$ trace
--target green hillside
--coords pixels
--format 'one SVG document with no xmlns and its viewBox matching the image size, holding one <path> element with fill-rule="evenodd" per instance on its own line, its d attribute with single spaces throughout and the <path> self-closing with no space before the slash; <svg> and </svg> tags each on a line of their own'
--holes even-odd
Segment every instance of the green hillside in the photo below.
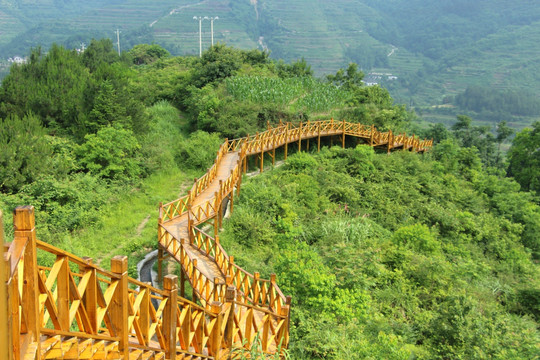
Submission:
<svg viewBox="0 0 540 360">
<path fill-rule="evenodd" d="M 162 0 L 158 1 L 126 0 L 105 1 L 57 0 L 22 1 L 1 0 L 0 8 L 0 61 L 16 55 L 23 56 L 32 48 L 41 45 L 48 48 L 54 41 L 72 49 L 95 38 L 108 37 L 116 41 L 114 32 L 120 28 L 122 50 L 139 43 L 158 43 L 175 55 L 198 55 L 198 25 L 193 16 L 219 16 L 214 23 L 214 40 L 243 49 L 269 49 L 273 58 L 288 61 L 305 58 L 319 76 L 334 72 L 354 61 L 368 75 L 365 80 L 377 82 L 390 89 L 395 100 L 421 109 L 428 120 L 443 121 L 448 114 L 431 107 L 453 102 L 453 97 L 462 93 L 470 86 L 481 86 L 499 91 L 513 90 L 536 94 L 540 93 L 540 51 L 535 43 L 540 34 L 540 7 L 533 1 L 488 0 L 443 2 L 434 0 L 394 0 L 390 1 L 360 0 L 323 1 L 319 0 Z M 488 123 L 505 119 L 522 128 L 540 114 L 523 117 L 513 113 L 493 115 L 472 112 L 475 119 Z M 203 49 L 210 45 L 210 24 L 206 19 L 203 23 Z M 471 109 L 456 108 L 451 117 Z"/>
<path fill-rule="evenodd" d="M 435 139 L 435 146 L 424 154 L 397 150 L 391 154 L 359 144 L 347 136 L 344 146 L 335 138 L 322 139 L 320 153 L 315 141 L 290 144 L 283 166 L 273 168 L 267 156 L 262 176 L 245 177 L 231 217 L 225 223 L 220 242 L 244 269 L 260 271 L 264 278 L 275 272 L 280 289 L 292 297 L 290 359 L 430 359 L 536 359 L 539 352 L 540 290 L 539 266 L 540 252 L 540 181 L 540 122 L 516 135 L 506 159 L 500 148 L 512 132 L 501 122 L 495 136 L 462 115 L 451 130 L 434 125 L 419 129 L 411 112 L 394 103 L 386 89 L 363 85 L 355 65 L 325 81 L 313 76 L 307 62 L 282 63 L 268 58 L 268 53 L 216 45 L 199 56 L 174 57 L 158 45 L 140 45 L 119 57 L 111 39 L 92 40 L 83 54 L 55 45 L 47 53 L 34 49 L 27 63 L 12 67 L 0 86 L 0 208 L 6 215 L 22 203 L 35 206 L 39 239 L 80 256 L 89 256 L 103 266 L 116 254 L 129 254 L 129 274 L 136 277 L 136 261 L 156 247 L 157 204 L 184 194 L 211 165 L 224 138 L 233 139 L 257 133 L 283 121 L 297 123 L 322 118 L 376 125 L 377 129 Z M 255 171 L 256 156 L 251 156 L 246 165 Z M 284 160 L 284 150 L 276 149 L 275 159 Z M 13 237 L 13 227 L 7 224 L 6 238 Z M 40 264 L 52 264 L 53 258 L 42 258 Z M 400 59 L 405 63 L 410 53 L 399 53 Z"/>
</svg>

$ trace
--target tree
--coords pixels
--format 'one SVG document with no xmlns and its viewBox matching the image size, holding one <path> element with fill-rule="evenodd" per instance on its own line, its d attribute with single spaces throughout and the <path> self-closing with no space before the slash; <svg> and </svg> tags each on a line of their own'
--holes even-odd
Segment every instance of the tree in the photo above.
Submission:
<svg viewBox="0 0 540 360">
<path fill-rule="evenodd" d="M 350 63 L 346 70 L 342 69 L 338 70 L 335 75 L 328 75 L 327 80 L 337 86 L 342 87 L 346 90 L 353 90 L 363 86 L 363 82 L 362 81 L 364 77 L 364 73 L 358 69 L 358 65 L 355 63 Z"/>
<path fill-rule="evenodd" d="M 83 64 L 93 72 L 97 70 L 101 64 L 111 64 L 115 62 L 120 60 L 120 56 L 118 54 L 114 49 L 113 42 L 109 39 L 102 39 L 98 40 L 92 39 L 90 45 L 88 46 L 83 54 Z"/>
<path fill-rule="evenodd" d="M 425 133 L 425 137 L 429 139 L 433 139 L 435 144 L 437 144 L 444 140 L 448 139 L 449 135 L 449 134 L 448 130 L 444 124 L 440 123 L 435 123 L 437 124 L 431 124 L 430 123 L 429 128 Z"/>
<path fill-rule="evenodd" d="M 95 134 L 90 134 L 85 136 L 86 142 L 79 148 L 77 152 L 81 165 L 90 173 L 106 180 L 125 181 L 134 180 L 141 172 L 140 162 L 138 158 L 139 144 L 131 131 L 118 127 L 108 126 L 102 128 Z"/>
<path fill-rule="evenodd" d="M 114 123 L 119 123 L 126 127 L 130 127 L 130 118 L 127 114 L 127 110 L 120 101 L 112 84 L 108 79 L 99 84 L 99 89 L 94 100 L 94 106 L 88 115 L 88 119 L 86 122 L 86 126 L 91 133 L 96 133 L 103 125 L 110 125 Z"/>
<path fill-rule="evenodd" d="M 517 134 L 513 141 L 508 154 L 509 163 L 508 170 L 508 175 L 514 177 L 524 190 L 540 192 L 540 122 L 536 121 L 533 125 L 532 129 L 526 128 Z"/>
<path fill-rule="evenodd" d="M 159 59 L 166 58 L 170 56 L 170 54 L 167 50 L 156 44 L 137 44 L 129 51 L 129 55 L 133 58 L 133 63 L 136 65 L 151 64 Z"/>
<path fill-rule="evenodd" d="M 282 60 L 278 61 L 276 67 L 277 73 L 280 78 L 300 77 L 309 76 L 313 76 L 313 71 L 310 66 L 303 57 L 302 59 L 296 61 L 289 64 L 284 63 Z"/>
<path fill-rule="evenodd" d="M 76 52 L 65 49 L 53 44 L 47 55 L 43 55 L 39 48 L 32 51 L 29 62 L 12 68 L 10 74 L 3 80 L 1 99 L 3 103 L 1 112 L 5 118 L 8 114 L 14 113 L 21 117 L 30 112 L 38 116 L 44 125 L 55 132 L 71 134 L 77 133 L 84 117 L 85 100 L 85 90 L 88 86 L 90 77 L 87 69 L 82 65 L 79 57 Z"/>
<path fill-rule="evenodd" d="M 204 52 L 200 60 L 200 66 L 194 71 L 193 82 L 197 87 L 202 87 L 205 85 L 233 75 L 239 70 L 242 65 L 242 54 L 240 51 L 222 44 L 217 44 Z"/>
<path fill-rule="evenodd" d="M 40 175 L 47 172 L 49 160 L 52 150 L 45 137 L 45 130 L 41 125 L 39 118 L 34 115 L 30 114 L 21 118 L 16 115 L 11 115 L 4 119 L 0 119 L 0 190 L 4 192 L 16 192 L 25 184 L 27 184 L 40 177 Z"/>
<path fill-rule="evenodd" d="M 497 141 L 495 137 L 490 131 L 489 127 L 485 126 L 473 126 L 471 118 L 465 115 L 458 115 L 456 123 L 452 127 L 454 135 L 461 145 L 466 148 L 473 147 L 477 148 L 481 159 L 484 164 L 490 166 L 496 165 L 496 157 L 495 142 Z"/>
</svg>

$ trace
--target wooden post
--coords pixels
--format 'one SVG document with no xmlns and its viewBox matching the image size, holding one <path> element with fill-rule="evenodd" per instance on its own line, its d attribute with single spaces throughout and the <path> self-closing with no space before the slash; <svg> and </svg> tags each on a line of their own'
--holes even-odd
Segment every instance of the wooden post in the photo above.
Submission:
<svg viewBox="0 0 540 360">
<path fill-rule="evenodd" d="M 26 243 L 24 254 L 24 278 L 22 292 L 22 311 L 26 319 L 27 327 L 27 331 L 31 336 L 33 340 L 37 342 L 36 354 L 41 354 L 39 311 L 39 302 L 38 279 L 37 256 L 34 207 L 32 206 L 23 206 L 15 208 L 13 221 L 14 231 L 14 242 Z M 13 320 L 18 322 L 18 318 Z"/>
<path fill-rule="evenodd" d="M 163 253 L 164 253 L 163 249 L 159 244 L 158 246 L 158 282 L 161 284 L 163 284 L 163 262 L 164 258 Z"/>
<path fill-rule="evenodd" d="M 57 277 L 57 302 L 58 318 L 62 331 L 69 331 L 70 326 L 69 319 L 69 315 L 70 311 L 69 302 L 70 297 L 69 295 L 70 291 L 69 286 L 69 280 L 70 272 L 68 260 L 67 256 L 57 256 L 55 267 L 58 263 L 60 268 Z"/>
<path fill-rule="evenodd" d="M 228 319 L 223 319 L 226 321 L 226 325 L 224 337 L 225 343 L 228 348 L 231 349 L 233 345 L 233 338 L 235 323 L 234 324 L 235 309 L 235 305 L 234 301 L 236 297 L 236 288 L 233 286 L 227 286 L 226 292 L 225 301 L 230 304 L 230 310 Z M 226 284 L 231 284 L 228 280 Z"/>
<path fill-rule="evenodd" d="M 223 201 L 222 196 L 220 193 L 216 192 L 215 195 L 216 200 L 215 203 L 217 205 L 216 214 L 218 222 L 218 228 L 221 228 L 222 226 L 223 210 Z"/>
<path fill-rule="evenodd" d="M 342 125 L 343 129 L 342 142 L 342 148 L 345 148 L 345 140 L 346 134 L 345 127 L 346 125 L 345 120 L 343 120 Z"/>
<path fill-rule="evenodd" d="M 111 311 L 111 321 L 116 334 L 115 335 L 120 338 L 119 345 L 119 352 L 123 357 L 123 359 L 129 359 L 128 316 L 128 272 L 128 261 L 127 256 L 115 256 L 111 261 L 111 272 L 120 277 L 118 285 L 110 305 L 109 307 Z"/>
<path fill-rule="evenodd" d="M 185 280 L 186 282 L 185 274 L 182 268 L 180 270 L 180 296 L 184 298 L 185 298 Z"/>
<path fill-rule="evenodd" d="M 197 293 L 196 288 L 197 284 L 195 282 L 195 277 L 193 276 L 192 292 L 192 301 L 195 302 L 196 302 L 197 297 Z M 197 259 L 193 259 L 193 274 L 194 276 L 194 274 L 197 269 L 197 264 L 198 260 Z M 189 279 L 189 274 L 187 274 L 188 276 Z"/>
<path fill-rule="evenodd" d="M 236 197 L 238 198 L 240 194 L 240 190 L 242 182 L 242 174 L 240 171 L 238 178 L 236 186 Z"/>
<path fill-rule="evenodd" d="M 152 305 L 150 294 L 151 295 L 150 287 L 152 286 L 151 282 L 147 282 L 145 288 L 140 288 L 140 291 L 144 291 L 144 295 L 143 293 L 139 312 L 139 320 L 142 334 L 145 344 L 148 344 L 150 340 L 150 328 L 151 322 L 150 307 L 154 305 Z"/>
<path fill-rule="evenodd" d="M 289 328 L 290 324 L 290 297 L 287 297 L 286 304 L 281 307 L 281 311 L 280 315 L 286 317 L 286 323 L 284 324 L 279 332 L 278 337 L 279 341 L 284 348 L 288 347 Z"/>
<path fill-rule="evenodd" d="M 217 301 L 211 302 L 211 312 L 216 315 L 216 322 L 214 325 L 212 332 L 212 336 L 210 341 L 211 355 L 213 355 L 216 360 L 221 359 L 222 338 L 221 329 L 223 320 L 222 307 L 222 303 Z"/>
<path fill-rule="evenodd" d="M 259 285 L 260 273 L 258 272 L 254 272 L 254 281 L 253 286 L 255 287 L 253 290 L 253 304 L 256 305 L 257 305 L 259 301 L 260 289 Z"/>
<path fill-rule="evenodd" d="M 177 276 L 173 275 L 167 275 L 164 279 L 164 290 L 167 294 L 168 299 L 164 310 L 163 319 L 163 334 L 165 338 L 166 346 L 166 359 L 176 359 L 177 331 L 176 333 L 177 317 L 177 304 L 178 300 L 177 295 Z"/>
<path fill-rule="evenodd" d="M 3 261 L 0 265 L 0 358 L 10 360 L 12 359 L 8 350 L 12 347 L 10 340 L 8 330 L 8 317 L 7 294 L 6 283 L 10 274 L 8 273 L 9 265 L 4 262 L 4 255 L 0 258 Z M 2 212 L 0 209 L 0 250 L 3 255 L 4 253 L 4 240 L 3 223 Z"/>
<path fill-rule="evenodd" d="M 391 151 L 393 144 L 393 134 L 391 130 L 389 130 L 388 140 L 387 149 L 387 150 L 388 155 Z"/>
<path fill-rule="evenodd" d="M 284 160 L 288 159 L 287 158 L 288 147 L 289 139 L 288 133 L 289 125 L 290 123 L 288 122 L 286 126 L 285 135 L 285 141 L 284 156 Z"/>
<path fill-rule="evenodd" d="M 97 273 L 95 269 L 91 266 L 93 263 L 93 259 L 89 257 L 82 257 L 89 266 L 80 266 L 80 270 L 81 274 L 85 274 L 90 272 L 90 276 L 85 292 L 83 299 L 84 304 L 84 308 L 86 309 L 88 316 L 92 329 L 91 334 L 97 334 L 98 330 L 98 326 L 97 321 L 98 317 L 97 314 L 98 308 L 97 301 L 97 285 L 98 287 L 97 278 Z"/>
<path fill-rule="evenodd" d="M 374 144 L 374 125 L 371 125 L 370 138 L 370 146 L 373 146 Z"/>
<path fill-rule="evenodd" d="M 320 129 L 321 123 L 319 120 L 317 128 L 319 130 L 317 131 L 318 137 L 317 148 L 318 150 L 316 151 L 320 152 Z"/>
<path fill-rule="evenodd" d="M 270 275 L 270 282 L 271 284 L 269 288 L 269 307 L 274 308 L 275 294 L 273 290 L 273 287 L 276 286 L 276 274 L 274 273 Z"/>
<path fill-rule="evenodd" d="M 264 162 L 264 151 L 261 151 L 260 158 L 260 170 L 261 174 L 263 172 Z"/>
<path fill-rule="evenodd" d="M 301 152 L 301 148 L 302 132 L 302 127 L 303 123 L 301 121 L 300 123 L 299 133 L 298 146 L 298 152 Z"/>
<path fill-rule="evenodd" d="M 19 354 L 18 350 L 20 347 L 19 343 L 20 339 L 18 305 L 18 294 L 14 293 L 13 288 L 18 285 L 15 283 L 16 277 L 10 278 L 11 266 L 11 254 L 8 252 L 4 252 L 2 258 L 4 262 L 2 265 L 4 270 L 4 274 L 5 278 L 0 279 L 6 286 L 6 294 L 3 298 L 6 302 L 6 311 L 5 316 L 7 316 L 6 321 L 7 322 L 0 324 L 0 328 L 5 324 L 6 332 L 1 332 L 0 344 L 2 344 L 2 348 L 0 350 L 0 354 L 5 355 L 1 352 L 4 351 L 7 353 L 6 359 L 12 360 L 15 359 L 14 350 Z M 17 301 L 16 308 L 14 308 L 14 302 Z M 6 341 L 5 346 L 4 345 L 4 341 Z"/>
</svg>

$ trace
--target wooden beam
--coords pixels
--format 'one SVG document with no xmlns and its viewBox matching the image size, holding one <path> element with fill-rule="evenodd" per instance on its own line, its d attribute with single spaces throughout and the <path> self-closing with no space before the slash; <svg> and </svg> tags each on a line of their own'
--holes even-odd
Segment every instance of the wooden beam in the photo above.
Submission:
<svg viewBox="0 0 540 360">
<path fill-rule="evenodd" d="M 159 244 L 158 246 L 158 282 L 161 284 L 163 284 L 163 267 L 164 253 L 163 249 Z"/>
<path fill-rule="evenodd" d="M 36 353 L 41 354 L 40 333 L 39 308 L 39 296 L 37 258 L 35 223 L 34 206 L 23 206 L 15 208 L 13 221 L 14 231 L 14 242 L 26 243 L 24 254 L 24 268 L 23 275 L 24 277 L 22 295 L 22 310 L 23 314 L 26 319 L 27 330 L 31 337 L 32 341 L 35 341 L 37 346 Z"/>
<path fill-rule="evenodd" d="M 127 256 L 121 256 L 117 255 L 111 261 L 111 272 L 120 277 L 110 306 L 109 306 L 111 314 L 111 322 L 116 333 L 115 336 L 120 338 L 118 348 L 120 353 L 123 357 L 124 360 L 129 358 L 128 308 L 129 304 L 128 287 L 128 261 Z"/>
<path fill-rule="evenodd" d="M 87 312 L 91 327 L 91 334 L 98 334 L 97 312 L 98 287 L 97 273 L 94 267 L 90 266 L 93 264 L 93 259 L 89 257 L 82 258 L 87 262 L 88 266 L 79 266 L 80 272 L 84 277 L 85 274 L 90 273 L 88 282 L 84 291 L 83 301 L 84 307 Z"/>
<path fill-rule="evenodd" d="M 346 124 L 345 120 L 343 120 L 342 125 L 343 130 L 342 139 L 342 148 L 345 148 L 345 138 L 346 134 L 345 127 L 346 129 Z"/>
<path fill-rule="evenodd" d="M 288 132 L 289 126 L 290 123 L 288 122 L 286 126 L 285 135 L 285 141 L 284 156 L 284 160 L 287 160 L 288 145 L 289 141 L 289 136 Z"/>
<path fill-rule="evenodd" d="M 301 152 L 301 148 L 302 132 L 302 128 L 303 124 L 304 123 L 300 122 L 299 132 L 298 147 L 298 152 Z"/>
<path fill-rule="evenodd" d="M 223 319 L 223 315 L 222 310 L 223 305 L 220 301 L 215 301 L 211 303 L 210 311 L 216 316 L 215 323 L 212 330 L 209 347 L 210 347 L 211 353 L 215 359 L 221 359 L 221 345 L 223 338 L 221 331 Z"/>
<path fill-rule="evenodd" d="M 0 265 L 0 358 L 3 359 L 12 360 L 9 350 L 12 346 L 10 340 L 8 330 L 8 318 L 7 295 L 6 282 L 8 279 L 8 273 L 9 263 L 6 265 L 3 254 L 4 254 L 4 242 L 3 219 L 2 212 L 0 209 L 0 247 L 2 254 Z"/>
<path fill-rule="evenodd" d="M 185 280 L 186 282 L 185 274 L 181 266 L 180 269 L 180 296 L 184 298 L 185 298 Z"/>
<path fill-rule="evenodd" d="M 167 275 L 164 279 L 163 289 L 167 294 L 168 299 L 164 310 L 163 319 L 163 333 L 166 343 L 166 359 L 176 359 L 176 349 L 177 337 L 176 333 L 177 315 L 177 304 L 178 300 L 177 295 L 177 276 L 173 275 Z"/>
<path fill-rule="evenodd" d="M 321 139 L 320 130 L 321 122 L 318 122 L 317 129 L 318 138 L 317 147 L 317 152 L 320 152 L 320 137 Z"/>
</svg>

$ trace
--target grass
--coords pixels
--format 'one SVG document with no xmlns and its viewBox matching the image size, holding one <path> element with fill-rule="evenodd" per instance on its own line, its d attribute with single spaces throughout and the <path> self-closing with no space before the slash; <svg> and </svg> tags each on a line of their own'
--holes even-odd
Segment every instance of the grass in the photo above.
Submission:
<svg viewBox="0 0 540 360">
<path fill-rule="evenodd" d="M 133 277 L 133 270 L 139 260 L 151 249 L 157 246 L 157 230 L 158 206 L 160 201 L 167 202 L 177 198 L 180 194 L 182 185 L 189 177 L 183 172 L 177 169 L 153 175 L 144 180 L 140 188 L 134 189 L 129 193 L 121 197 L 118 202 L 105 206 L 100 213 L 100 218 L 96 225 L 73 234 L 65 234 L 59 241 L 57 246 L 78 256 L 91 256 L 95 262 L 105 268 L 110 268 L 110 259 L 117 255 L 127 255 L 129 260 L 130 273 Z"/>
</svg>

